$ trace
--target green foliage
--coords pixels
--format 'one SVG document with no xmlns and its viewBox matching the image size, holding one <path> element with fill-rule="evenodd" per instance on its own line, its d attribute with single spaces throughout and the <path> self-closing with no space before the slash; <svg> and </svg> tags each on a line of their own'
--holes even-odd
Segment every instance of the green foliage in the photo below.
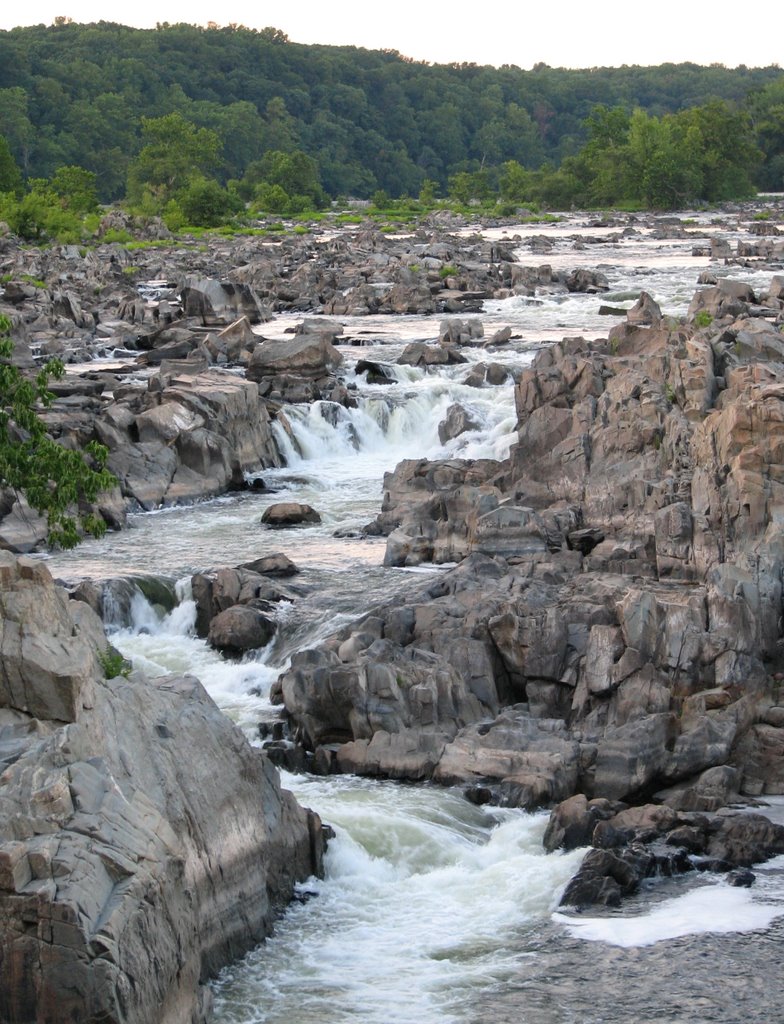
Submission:
<svg viewBox="0 0 784 1024">
<path fill-rule="evenodd" d="M 78 166 L 59 166 L 49 183 L 49 188 L 58 197 L 63 208 L 77 214 L 88 214 L 93 213 L 98 210 L 97 187 L 97 179 L 95 173 Z"/>
<path fill-rule="evenodd" d="M 204 178 L 199 178 L 192 181 L 179 195 L 178 202 L 187 224 L 208 227 L 214 227 L 224 222 L 226 218 L 237 211 L 237 205 L 226 189 L 222 188 L 217 181 Z"/>
<path fill-rule="evenodd" d="M 453 265 L 449 264 L 447 265 L 443 265 L 439 270 L 439 276 L 443 279 L 450 277 L 456 276 L 459 272 L 457 267 Z"/>
<path fill-rule="evenodd" d="M 57 240 L 64 243 L 78 242 L 81 238 L 81 218 L 64 208 L 59 199 L 36 180 L 31 191 L 19 199 L 8 193 L 0 197 L 0 220 L 5 220 L 14 233 L 27 240 L 38 242 L 50 240 Z"/>
<path fill-rule="evenodd" d="M 16 193 L 20 191 L 22 183 L 21 173 L 11 152 L 7 141 L 4 136 L 0 135 L 0 193 Z"/>
<path fill-rule="evenodd" d="M 123 244 L 132 241 L 133 236 L 126 229 L 116 229 L 112 228 L 103 233 L 101 240 L 108 244 L 114 243 Z"/>
<path fill-rule="evenodd" d="M 51 178 L 57 168 L 77 165 L 94 174 L 101 201 L 120 199 L 125 188 L 137 209 L 158 213 L 196 177 L 214 177 L 222 187 L 231 179 L 241 183 L 245 202 L 263 180 L 320 206 L 311 190 L 274 177 L 244 176 L 269 153 L 302 154 L 318 161 L 318 182 L 329 194 L 367 197 L 382 189 L 393 199 L 418 194 L 427 207 L 455 175 L 485 172 L 492 191 L 500 169 L 511 161 L 532 175 L 521 195 L 503 195 L 506 201 L 562 208 L 573 203 L 641 202 L 647 193 L 663 204 L 699 185 L 698 199 L 740 192 L 749 181 L 771 189 L 784 187 L 784 76 L 780 68 L 702 67 L 692 64 L 574 70 L 538 65 L 532 69 L 420 64 L 391 51 L 295 44 L 276 31 L 163 24 L 153 30 L 138 30 L 106 22 L 86 26 L 65 22 L 0 32 L 0 133 L 22 178 Z M 629 162 L 625 124 L 638 109 L 659 123 L 636 142 L 642 164 Z M 456 203 L 486 202 L 481 190 L 458 180 Z M 742 118 L 744 103 L 752 118 L 751 142 L 765 154 L 762 163 L 749 152 Z M 732 136 L 740 141 L 738 158 L 725 153 Z M 156 134 L 154 124 L 172 118 L 164 132 Z M 0 154 L 0 190 L 13 191 L 4 180 Z M 698 118 L 684 118 L 688 108 L 704 111 Z M 725 113 L 708 110 L 714 101 L 727 107 Z M 207 146 L 191 145 L 200 132 Z M 725 134 L 717 148 L 716 128 Z M 659 172 L 664 183 L 655 196 Z M 591 113 L 598 101 L 604 112 Z"/>
<path fill-rule="evenodd" d="M 118 677 L 128 678 L 132 669 L 132 664 L 125 659 L 123 655 L 109 644 L 107 644 L 106 648 L 97 654 L 102 669 L 107 679 L 112 679 Z"/>
<path fill-rule="evenodd" d="M 36 242 L 52 240 L 68 243 L 79 242 L 84 232 L 84 217 L 97 211 L 95 174 L 76 166 L 62 166 L 57 169 L 51 179 L 28 179 L 26 194 L 6 192 L 0 196 L 0 219 L 6 220 L 12 231 L 21 237 Z"/>
<path fill-rule="evenodd" d="M 93 504 L 100 493 L 115 485 L 116 481 L 105 468 L 107 450 L 93 441 L 88 444 L 84 453 L 64 448 L 49 437 L 36 409 L 49 406 L 52 399 L 47 387 L 50 377 L 61 378 L 65 372 L 62 362 L 52 360 L 31 380 L 9 361 L 13 352 L 10 319 L 0 314 L 0 485 L 23 494 L 34 509 L 47 518 L 49 544 L 69 548 L 79 543 L 80 529 L 94 536 L 101 536 L 106 530 L 105 520 L 90 511 L 82 512 L 80 506 Z"/>
<path fill-rule="evenodd" d="M 128 174 L 128 199 L 146 212 L 160 212 L 169 200 L 176 199 L 187 190 L 194 180 L 202 178 L 216 167 L 219 159 L 220 141 L 215 132 L 205 128 L 200 128 L 176 111 L 158 118 L 142 117 L 142 134 L 145 144 L 130 166 Z"/>
<path fill-rule="evenodd" d="M 280 185 L 263 182 L 256 187 L 254 194 L 254 206 L 260 211 L 267 213 L 282 214 L 288 211 L 290 196 Z"/>
<path fill-rule="evenodd" d="M 699 310 L 694 317 L 694 323 L 699 328 L 704 328 L 709 326 L 713 321 L 713 316 L 706 310 Z"/>
<path fill-rule="evenodd" d="M 461 171 L 450 177 L 448 183 L 449 195 L 459 203 L 463 205 L 468 205 L 473 202 L 484 202 L 492 195 L 487 172 L 483 169 L 472 173 Z"/>
<path fill-rule="evenodd" d="M 242 182 L 238 184 L 239 194 L 248 198 L 252 195 L 256 202 L 271 212 L 298 212 L 304 209 L 318 209 L 327 205 L 327 197 L 320 183 L 318 166 L 316 161 L 300 150 L 289 152 L 270 150 L 260 159 L 249 166 Z M 274 209 L 266 204 L 271 201 L 283 206 L 279 209 Z M 272 188 L 278 189 L 273 193 Z"/>
</svg>

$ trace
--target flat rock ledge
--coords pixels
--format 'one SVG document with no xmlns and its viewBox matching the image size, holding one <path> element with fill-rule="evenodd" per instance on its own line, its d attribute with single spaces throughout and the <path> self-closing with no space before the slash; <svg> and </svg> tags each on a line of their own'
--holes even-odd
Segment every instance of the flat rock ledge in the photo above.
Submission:
<svg viewBox="0 0 784 1024">
<path fill-rule="evenodd" d="M 209 1015 L 208 977 L 266 937 L 297 881 L 319 872 L 323 844 L 320 820 L 281 789 L 276 769 L 217 708 L 197 679 L 187 676 L 148 680 L 137 674 L 106 679 L 109 647 L 99 619 L 85 602 L 68 600 L 41 563 L 0 551 L 0 1021 L 77 1021 L 92 1024 L 202 1024 Z"/>
</svg>

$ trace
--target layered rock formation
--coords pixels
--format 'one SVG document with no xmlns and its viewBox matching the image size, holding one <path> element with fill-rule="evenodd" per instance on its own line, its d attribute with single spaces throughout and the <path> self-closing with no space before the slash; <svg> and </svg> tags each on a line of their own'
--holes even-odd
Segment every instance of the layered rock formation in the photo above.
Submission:
<svg viewBox="0 0 784 1024">
<path fill-rule="evenodd" d="M 507 462 L 406 462 L 386 477 L 378 529 L 388 534 L 387 565 L 463 561 L 402 607 L 382 608 L 314 653 L 301 654 L 281 681 L 280 694 L 306 746 L 327 745 L 332 763 L 345 770 L 464 784 L 474 798 L 533 808 L 581 794 L 586 798 L 640 804 L 651 799 L 684 812 L 712 811 L 734 799 L 784 792 L 779 756 L 784 747 L 781 538 L 783 450 L 779 440 L 784 379 L 780 326 L 784 318 L 775 277 L 767 293 L 756 297 L 748 287 L 720 282 L 694 300 L 692 321 L 667 324 L 644 302 L 602 342 L 568 339 L 539 353 L 517 383 L 518 441 Z M 403 668 L 429 658 L 429 688 Z"/>
<path fill-rule="evenodd" d="M 321 846 L 320 822 L 280 788 L 276 771 L 216 707 L 195 678 L 184 676 L 149 681 L 138 675 L 105 677 L 117 668 L 99 620 L 85 602 L 69 602 L 41 564 L 0 551 L 0 1019 L 11 1022 L 73 1020 L 122 1024 L 187 1024 L 206 1020 L 210 1002 L 203 984 L 218 969 L 264 938 L 296 882 L 319 870 Z"/>
</svg>

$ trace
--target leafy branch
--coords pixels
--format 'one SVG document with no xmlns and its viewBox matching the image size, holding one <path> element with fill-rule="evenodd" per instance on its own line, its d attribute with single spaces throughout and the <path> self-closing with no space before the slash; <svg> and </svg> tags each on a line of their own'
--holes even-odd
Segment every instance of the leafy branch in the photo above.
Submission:
<svg viewBox="0 0 784 1024">
<path fill-rule="evenodd" d="M 49 544 L 71 549 L 80 541 L 80 530 L 98 538 L 107 530 L 105 520 L 93 511 L 79 512 L 80 505 L 93 505 L 100 493 L 114 487 L 117 480 L 106 470 L 107 448 L 93 441 L 87 444 L 83 452 L 65 448 L 50 437 L 36 409 L 50 407 L 53 397 L 48 388 L 50 379 L 61 379 L 65 371 L 61 360 L 51 360 L 32 378 L 25 375 L 11 361 L 13 343 L 10 337 L 11 323 L 7 316 L 0 314 L 0 485 L 24 495 L 32 508 L 47 518 Z"/>
</svg>

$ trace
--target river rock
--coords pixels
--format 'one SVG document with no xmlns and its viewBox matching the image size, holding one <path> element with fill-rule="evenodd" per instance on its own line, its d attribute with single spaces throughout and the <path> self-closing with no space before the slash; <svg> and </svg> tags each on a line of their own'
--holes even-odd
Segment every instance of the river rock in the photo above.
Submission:
<svg viewBox="0 0 784 1024">
<path fill-rule="evenodd" d="M 264 556 L 244 564 L 240 567 L 262 575 L 276 577 L 287 577 L 295 575 L 300 571 L 296 564 L 285 554 L 280 552 Z"/>
<path fill-rule="evenodd" d="M 439 440 L 443 444 L 467 431 L 479 429 L 479 422 L 472 416 L 471 412 L 458 403 L 454 403 L 447 409 L 445 417 L 438 425 Z"/>
<path fill-rule="evenodd" d="M 246 374 L 250 380 L 257 381 L 281 375 L 291 375 L 315 380 L 327 377 L 342 365 L 343 357 L 331 342 L 329 335 L 306 333 L 289 340 L 279 341 L 264 341 L 254 349 Z"/>
<path fill-rule="evenodd" d="M 258 609 L 248 605 L 238 604 L 221 612 L 210 620 L 208 638 L 209 644 L 224 653 L 237 655 L 266 646 L 273 637 L 277 627 L 275 621 Z"/>
<path fill-rule="evenodd" d="M 632 324 L 641 325 L 657 325 L 661 322 L 662 316 L 661 310 L 658 304 L 646 291 L 642 291 L 636 303 L 626 314 L 627 321 Z"/>
<path fill-rule="evenodd" d="M 350 744 L 363 740 L 367 743 L 338 751 L 338 762 L 350 760 L 356 771 L 366 761 L 369 773 L 420 778 L 429 773 L 444 746 L 460 727 L 483 717 L 489 708 L 470 688 L 470 683 L 443 656 L 411 645 L 403 646 L 389 639 L 379 639 L 356 651 L 353 660 L 344 663 L 335 651 L 304 651 L 293 656 L 291 667 L 280 679 L 283 699 L 309 749 L 331 742 Z M 414 730 L 430 736 L 423 746 L 406 735 Z M 497 704 L 497 696 L 490 694 L 484 698 Z M 402 763 L 395 760 L 398 754 L 406 755 Z"/>
<path fill-rule="evenodd" d="M 191 576 L 191 589 L 196 608 L 196 631 L 199 636 L 206 637 L 212 633 L 214 620 L 223 613 L 237 606 L 251 606 L 258 612 L 270 611 L 276 603 L 282 600 L 291 601 L 296 600 L 296 595 L 288 588 L 269 580 L 267 576 L 246 565 L 235 568 L 221 568 Z M 250 646 L 261 646 L 266 643 L 275 627 L 273 622 L 254 624 L 250 615 L 241 620 L 238 616 L 225 618 L 221 626 L 216 628 L 216 637 L 221 630 L 228 630 L 234 622 L 238 630 L 242 627 L 248 629 L 254 637 L 264 632 L 269 634 L 262 642 Z M 266 559 L 260 559 L 262 565 L 270 564 Z M 275 559 L 272 566 L 279 564 Z M 217 642 L 214 646 L 223 646 Z"/>
<path fill-rule="evenodd" d="M 138 399 L 109 406 L 96 421 L 95 428 L 100 439 L 111 448 L 108 466 L 119 479 L 124 494 L 136 500 L 146 510 L 162 504 L 175 504 L 221 493 L 232 485 L 242 485 L 245 473 L 281 463 L 280 455 L 273 439 L 269 415 L 252 383 L 226 371 L 213 369 L 206 372 L 151 383 L 147 391 Z"/>
<path fill-rule="evenodd" d="M 283 528 L 297 525 L 321 523 L 321 515 L 309 505 L 295 502 L 280 502 L 269 506 L 262 515 L 261 524 L 276 528 Z"/>
</svg>

